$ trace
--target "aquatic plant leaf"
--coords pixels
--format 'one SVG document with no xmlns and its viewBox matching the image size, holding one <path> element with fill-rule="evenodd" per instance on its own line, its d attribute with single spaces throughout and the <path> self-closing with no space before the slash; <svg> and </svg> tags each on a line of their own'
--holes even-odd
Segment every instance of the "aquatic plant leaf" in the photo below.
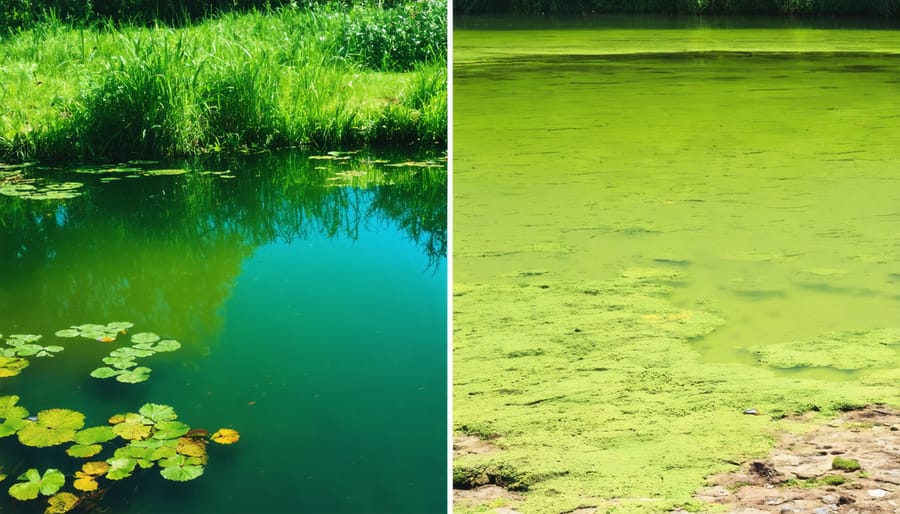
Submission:
<svg viewBox="0 0 900 514">
<path fill-rule="evenodd" d="M 60 492 L 48 498 L 48 507 L 45 509 L 44 514 L 64 514 L 72 510 L 79 504 L 80 500 L 75 494 L 68 492 Z"/>
<path fill-rule="evenodd" d="M 106 324 L 107 329 L 123 332 L 130 328 L 134 326 L 134 324 L 130 322 L 124 321 L 118 322 L 111 322 Z"/>
<path fill-rule="evenodd" d="M 29 343 L 33 343 L 41 339 L 43 335 L 31 334 L 12 334 L 8 336 L 7 344 L 13 345 L 13 346 L 21 344 Z"/>
<path fill-rule="evenodd" d="M 173 407 L 161 404 L 147 403 L 142 406 L 139 410 L 139 414 L 156 422 L 163 421 L 170 421 L 176 419 L 177 417 Z"/>
<path fill-rule="evenodd" d="M 77 337 L 81 335 L 81 331 L 73 328 L 63 329 L 58 331 L 54 333 L 57 337 L 70 338 Z"/>
<path fill-rule="evenodd" d="M 80 444 L 87 445 L 110 441 L 116 437 L 115 433 L 112 426 L 99 426 L 83 429 L 77 432 L 75 436 L 75 441 Z"/>
<path fill-rule="evenodd" d="M 98 483 L 93 476 L 84 473 L 76 470 L 75 474 L 76 478 L 73 483 L 73 487 L 78 490 L 87 492 L 96 490 L 98 487 Z"/>
<path fill-rule="evenodd" d="M 119 375 L 125 371 L 120 369 L 115 369 L 108 367 L 101 367 L 93 370 L 89 376 L 100 379 L 110 378 Z"/>
<path fill-rule="evenodd" d="M 110 353 L 110 357 L 117 358 L 132 358 L 147 357 L 153 355 L 155 352 L 151 349 L 143 348 L 139 348 L 137 344 L 133 347 L 124 347 L 114 350 Z"/>
<path fill-rule="evenodd" d="M 98 444 L 76 444 L 69 447 L 65 452 L 69 455 L 76 458 L 88 458 L 96 455 L 102 451 L 102 446 Z"/>
<path fill-rule="evenodd" d="M 131 370 L 125 371 L 120 374 L 116 377 L 117 381 L 125 383 L 139 383 L 148 380 L 150 375 L 151 369 L 146 367 L 138 367 Z"/>
<path fill-rule="evenodd" d="M 238 441 L 240 437 L 238 431 L 231 429 L 225 428 L 221 428 L 214 433 L 211 437 L 212 440 L 220 444 L 232 444 Z"/>
<path fill-rule="evenodd" d="M 113 457 L 105 461 L 110 465 L 110 469 L 106 472 L 106 477 L 111 480 L 120 480 L 131 476 L 137 464 L 136 460 L 126 457 Z"/>
<path fill-rule="evenodd" d="M 29 414 L 28 410 L 21 406 L 17 405 L 19 397 L 14 395 L 0 397 L 0 418 L 4 419 L 0 426 L 0 437 L 5 437 L 11 435 L 30 422 L 25 419 Z"/>
<path fill-rule="evenodd" d="M 153 343 L 160 340 L 160 338 L 157 334 L 150 332 L 143 332 L 135 334 L 131 337 L 131 343 Z"/>
<path fill-rule="evenodd" d="M 120 414 L 115 414 L 108 418 L 108 423 L 112 425 L 115 425 L 123 422 L 127 419 L 126 418 L 125 414 L 119 413 Z"/>
<path fill-rule="evenodd" d="M 46 346 L 41 348 L 35 355 L 37 357 L 54 357 L 53 353 L 56 353 L 64 350 L 64 347 L 55 345 Z"/>
<path fill-rule="evenodd" d="M 204 463 L 207 457 L 206 447 L 207 441 L 194 439 L 185 437 L 181 437 L 178 441 L 176 450 L 178 454 L 187 457 L 195 457 L 200 459 Z"/>
<path fill-rule="evenodd" d="M 119 356 L 114 357 L 110 356 L 102 359 L 104 363 L 118 370 L 125 370 L 132 367 L 136 366 L 137 362 L 131 357 L 127 357 Z"/>
<path fill-rule="evenodd" d="M 169 352 L 177 350 L 181 348 L 180 342 L 173 340 L 162 340 L 155 344 L 152 349 L 158 352 Z"/>
<path fill-rule="evenodd" d="M 115 434 L 124 439 L 131 440 L 146 439 L 150 434 L 153 421 L 141 415 L 133 413 L 129 413 L 124 416 L 124 420 L 112 427 Z"/>
<path fill-rule="evenodd" d="M 9 487 L 9 494 L 13 497 L 19 500 L 28 500 L 37 498 L 40 493 L 46 496 L 54 494 L 65 484 L 65 477 L 59 470 L 51 468 L 46 470 L 43 476 L 36 468 L 31 468 L 17 478 L 21 482 Z"/>
<path fill-rule="evenodd" d="M 29 361 L 23 358 L 7 356 L 0 356 L 0 378 L 18 375 L 21 371 L 29 365 Z"/>
<path fill-rule="evenodd" d="M 172 466 L 164 467 L 160 470 L 160 474 L 166 479 L 174 481 L 187 481 L 195 479 L 202 475 L 204 471 L 204 467 L 197 465 L 185 465 L 183 466 Z"/>
<path fill-rule="evenodd" d="M 82 469 L 83 472 L 89 475 L 96 476 L 100 476 L 106 473 L 110 468 L 109 462 L 101 461 L 91 461 L 83 464 Z"/>
<path fill-rule="evenodd" d="M 154 426 L 155 430 L 153 434 L 153 438 L 158 439 L 174 439 L 182 436 L 190 430 L 190 426 L 180 421 L 160 421 Z"/>
<path fill-rule="evenodd" d="M 148 175 L 155 176 L 166 176 L 181 175 L 187 173 L 187 170 L 183 169 L 157 169 L 153 170 L 145 170 L 144 173 Z"/>
<path fill-rule="evenodd" d="M 49 409 L 38 412 L 37 421 L 26 424 L 23 428 L 18 431 L 18 439 L 23 445 L 35 447 L 43 447 L 59 445 L 74 440 L 76 431 L 84 426 L 84 414 L 77 411 L 66 409 Z"/>
</svg>

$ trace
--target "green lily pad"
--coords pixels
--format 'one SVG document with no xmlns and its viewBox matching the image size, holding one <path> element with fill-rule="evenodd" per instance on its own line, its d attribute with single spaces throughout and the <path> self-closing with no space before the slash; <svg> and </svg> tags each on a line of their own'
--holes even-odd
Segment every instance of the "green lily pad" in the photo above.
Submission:
<svg viewBox="0 0 900 514">
<path fill-rule="evenodd" d="M 81 335 L 81 331 L 73 328 L 63 329 L 58 331 L 54 333 L 57 337 L 70 338 L 77 337 Z"/>
<path fill-rule="evenodd" d="M 108 329 L 120 331 L 126 330 L 134 326 L 134 324 L 130 322 L 125 321 L 123 322 L 112 322 L 105 324 Z"/>
<path fill-rule="evenodd" d="M 73 441 L 77 430 L 84 426 L 84 414 L 73 410 L 65 409 L 50 409 L 38 412 L 37 421 L 28 423 L 18 431 L 18 438 L 21 444 L 34 447 L 44 447 L 53 446 Z"/>
<path fill-rule="evenodd" d="M 18 375 L 21 371 L 29 365 L 29 361 L 23 358 L 8 356 L 0 356 L 0 378 Z"/>
<path fill-rule="evenodd" d="M 110 353 L 110 357 L 127 357 L 132 358 L 147 357 L 153 355 L 155 351 L 147 348 L 139 347 L 139 345 L 135 345 L 134 347 L 123 347 L 115 350 Z"/>
<path fill-rule="evenodd" d="M 31 334 L 10 334 L 7 340 L 7 344 L 14 346 L 21 344 L 29 343 L 33 343 L 41 339 L 43 335 Z"/>
<path fill-rule="evenodd" d="M 75 436 L 75 441 L 80 444 L 87 445 L 110 441 L 116 437 L 115 433 L 112 426 L 105 425 L 103 426 L 91 427 L 78 431 Z"/>
<path fill-rule="evenodd" d="M 185 434 L 190 430 L 190 426 L 180 421 L 160 421 L 154 426 L 155 430 L 153 434 L 153 438 L 158 439 L 175 439 Z"/>
<path fill-rule="evenodd" d="M 153 343 L 160 340 L 160 336 L 154 333 L 150 332 L 143 332 L 135 334 L 131 337 L 131 343 Z"/>
<path fill-rule="evenodd" d="M 148 438 L 151 432 L 153 421 L 139 414 L 131 413 L 127 413 L 123 422 L 115 424 L 112 428 L 114 433 L 120 437 L 127 440 L 138 440 Z"/>
<path fill-rule="evenodd" d="M 110 378 L 119 375 L 125 371 L 121 369 L 114 369 L 110 367 L 101 367 L 95 369 L 91 371 L 90 376 L 95 378 L 102 379 Z"/>
<path fill-rule="evenodd" d="M 28 410 L 21 406 L 17 405 L 19 397 L 15 395 L 6 396 L 0 397 L 0 416 L 4 421 L 0 425 L 0 437 L 5 437 L 13 434 L 30 422 L 25 419 L 29 414 Z"/>
<path fill-rule="evenodd" d="M 188 481 L 203 475 L 204 467 L 198 463 L 199 459 L 192 457 L 186 457 L 182 455 L 176 455 L 172 457 L 160 460 L 159 465 L 163 468 L 159 471 L 163 477 L 169 480 L 178 481 Z"/>
<path fill-rule="evenodd" d="M 69 447 L 65 452 L 69 455 L 76 458 L 88 458 L 96 455 L 102 451 L 102 446 L 98 444 L 76 444 Z"/>
<path fill-rule="evenodd" d="M 116 380 L 123 383 L 139 383 L 148 380 L 150 375 L 151 369 L 147 367 L 140 366 L 130 370 L 124 371 L 116 377 Z"/>
<path fill-rule="evenodd" d="M 57 492 L 65 483 L 65 477 L 62 472 L 56 469 L 47 469 L 43 475 L 35 468 L 31 468 L 17 478 L 21 482 L 9 487 L 9 494 L 16 499 L 24 501 L 37 498 L 39 494 L 50 496 Z"/>
<path fill-rule="evenodd" d="M 186 465 L 184 466 L 172 466 L 164 467 L 160 470 L 160 474 L 166 479 L 174 481 L 188 481 L 197 478 L 203 474 L 204 470 L 204 466 L 194 465 Z"/>
<path fill-rule="evenodd" d="M 133 367 L 137 365 L 136 361 L 132 357 L 128 356 L 121 356 L 117 355 L 103 358 L 102 361 L 106 364 L 114 368 L 121 370 L 125 370 Z"/>
<path fill-rule="evenodd" d="M 177 350 L 181 348 L 181 343 L 176 340 L 162 340 L 157 343 L 153 348 L 156 352 L 168 352 Z"/>
<path fill-rule="evenodd" d="M 111 480 L 120 480 L 131 476 L 137 464 L 136 460 L 128 457 L 113 457 L 105 461 L 110 465 L 110 469 L 107 472 L 106 477 Z"/>
<path fill-rule="evenodd" d="M 153 421 L 154 422 L 169 421 L 176 419 L 177 415 L 171 406 L 159 404 L 147 403 L 142 406 L 139 410 L 139 414 Z"/>
<path fill-rule="evenodd" d="M 145 170 L 144 173 L 148 175 L 155 176 L 166 176 L 181 175 L 187 173 L 187 170 L 183 169 L 156 169 L 152 170 Z"/>
</svg>

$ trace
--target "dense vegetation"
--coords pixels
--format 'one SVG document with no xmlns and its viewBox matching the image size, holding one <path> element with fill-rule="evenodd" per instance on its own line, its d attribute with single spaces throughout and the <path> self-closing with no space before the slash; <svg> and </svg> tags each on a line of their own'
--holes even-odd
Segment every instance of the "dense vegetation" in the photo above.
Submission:
<svg viewBox="0 0 900 514">
<path fill-rule="evenodd" d="M 646 13 L 687 14 L 755 14 L 778 15 L 847 16 L 867 16 L 896 17 L 900 12 L 900 0 L 460 0 L 454 2 L 454 12 L 460 14 L 485 14 L 489 13 L 532 14 Z"/>
<path fill-rule="evenodd" d="M 0 58 L 5 72 L 0 80 L 0 160 L 51 159 L 107 160 L 298 146 L 328 147 L 367 144 L 445 143 L 447 126 L 446 7 L 444 0 L 428 0 L 391 6 L 326 4 L 301 7 L 291 3 L 280 8 L 221 14 L 179 27 L 123 25 L 111 20 L 83 25 L 51 16 L 31 27 L 16 30 L 0 41 Z"/>
</svg>

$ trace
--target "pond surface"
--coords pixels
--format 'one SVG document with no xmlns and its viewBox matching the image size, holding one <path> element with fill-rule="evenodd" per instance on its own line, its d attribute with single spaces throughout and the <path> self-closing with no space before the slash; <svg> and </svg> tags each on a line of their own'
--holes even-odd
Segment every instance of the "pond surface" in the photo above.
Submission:
<svg viewBox="0 0 900 514">
<path fill-rule="evenodd" d="M 514 282 L 517 271 L 537 270 L 556 280 L 608 279 L 637 268 L 671 277 L 671 300 L 679 306 L 712 312 L 727 320 L 723 327 L 692 343 L 706 360 L 757 364 L 750 348 L 813 338 L 832 332 L 900 328 L 900 173 L 900 103 L 896 99 L 900 81 L 900 31 L 811 27 L 767 28 L 660 22 L 603 25 L 603 19 L 517 23 L 506 20 L 463 19 L 455 32 L 454 109 L 455 283 Z M 780 371 L 837 380 L 860 376 L 839 366 Z M 900 366 L 896 342 L 879 368 Z"/>
<path fill-rule="evenodd" d="M 198 165 L 187 174 L 169 176 L 131 170 L 4 170 L 1 179 L 22 184 L 37 175 L 53 177 L 51 182 L 80 181 L 79 197 L 63 200 L 33 200 L 0 195 L 0 334 L 42 334 L 39 343 L 65 346 L 54 359 L 34 359 L 20 375 L 0 381 L 0 395 L 15 394 L 31 413 L 59 406 L 84 412 L 88 426 L 105 424 L 111 414 L 136 411 L 145 402 L 173 405 L 181 421 L 211 432 L 223 426 L 239 430 L 242 439 L 233 446 L 209 445 L 209 463 L 202 477 L 184 484 L 161 479 L 156 467 L 119 482 L 103 481 L 107 491 L 99 504 L 118 512 L 142 513 L 297 512 L 441 512 L 446 506 L 446 160 L 434 155 L 352 155 L 315 159 L 296 153 Z M 139 359 L 152 370 L 150 380 L 132 385 L 88 376 L 110 350 L 128 344 L 125 334 L 112 343 L 54 337 L 54 332 L 76 324 L 132 321 L 131 334 L 148 331 L 182 342 L 179 350 Z M 0 439 L 0 462 L 8 485 L 27 467 L 64 467 L 74 462 L 59 448 L 25 449 L 12 438 Z M 14 512 L 42 512 L 46 502 L 16 503 Z M 165 167 L 139 162 L 137 168 Z M 44 179 L 31 184 L 43 191 Z"/>
</svg>

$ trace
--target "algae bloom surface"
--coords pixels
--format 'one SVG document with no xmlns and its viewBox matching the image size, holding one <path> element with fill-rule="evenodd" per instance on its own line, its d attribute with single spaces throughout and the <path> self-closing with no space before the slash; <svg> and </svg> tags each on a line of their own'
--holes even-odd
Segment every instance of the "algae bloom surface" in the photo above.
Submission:
<svg viewBox="0 0 900 514">
<path fill-rule="evenodd" d="M 459 487 L 494 483 L 523 493 L 516 498 L 457 508 L 460 512 L 504 506 L 526 513 L 560 513 L 588 506 L 600 512 L 663 512 L 677 507 L 706 508 L 692 497 L 708 476 L 768 451 L 781 414 L 814 408 L 823 412 L 873 402 L 900 403 L 900 280 L 900 177 L 895 171 L 900 158 L 900 107 L 895 100 L 900 77 L 900 59 L 888 49 L 900 47 L 900 34 L 894 31 L 680 27 L 653 29 L 590 26 L 517 29 L 511 22 L 481 24 L 468 21 L 454 33 L 454 232 L 453 365 L 454 431 L 488 438 L 498 449 L 455 458 L 453 479 Z M 764 415 L 744 415 L 751 407 Z"/>
</svg>

